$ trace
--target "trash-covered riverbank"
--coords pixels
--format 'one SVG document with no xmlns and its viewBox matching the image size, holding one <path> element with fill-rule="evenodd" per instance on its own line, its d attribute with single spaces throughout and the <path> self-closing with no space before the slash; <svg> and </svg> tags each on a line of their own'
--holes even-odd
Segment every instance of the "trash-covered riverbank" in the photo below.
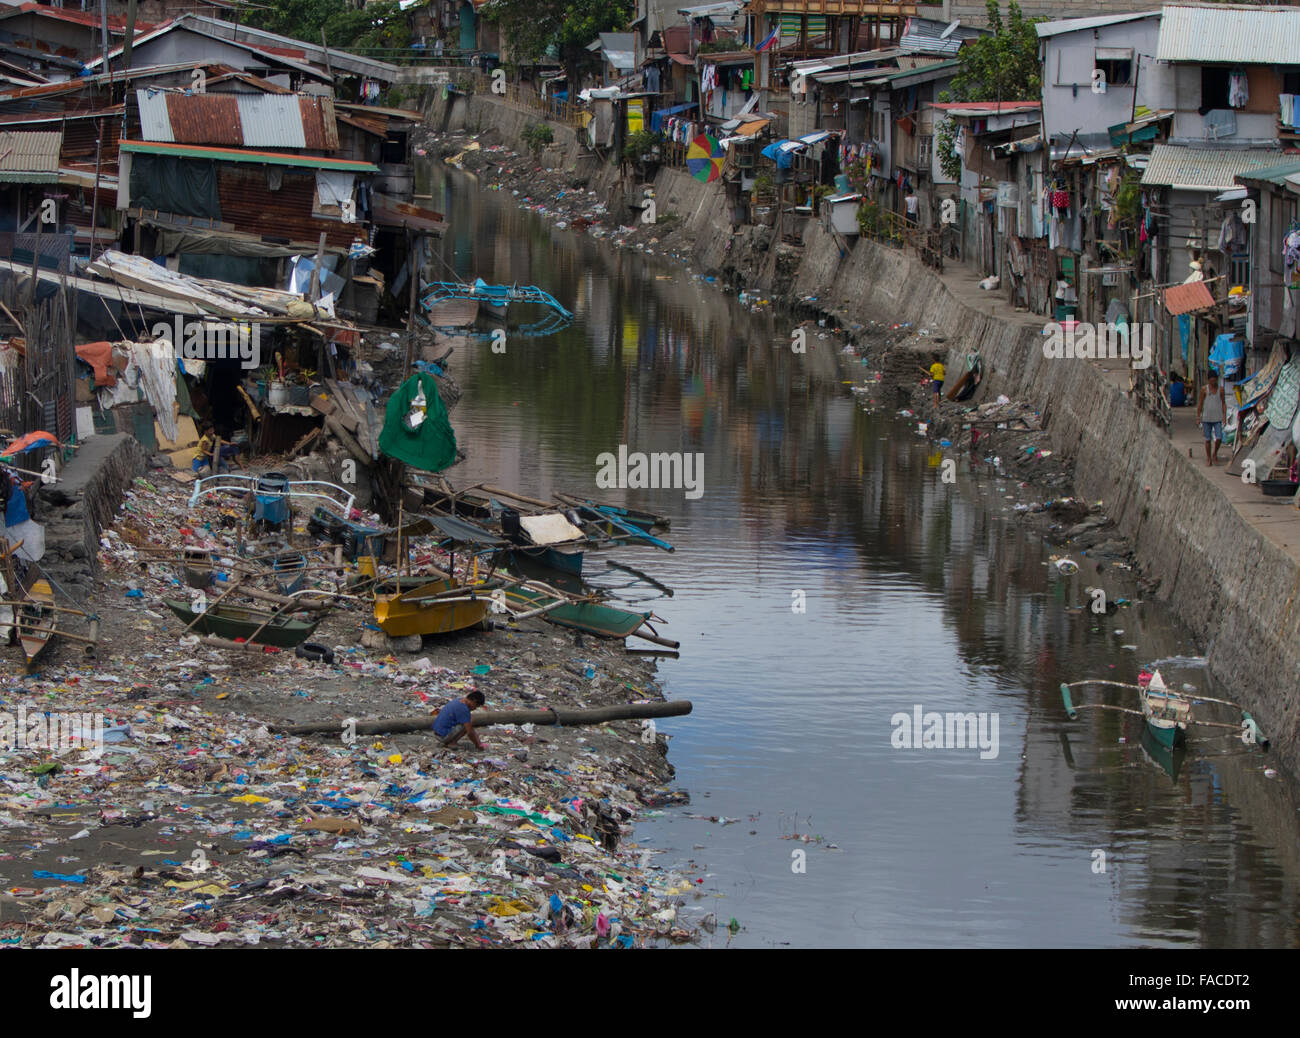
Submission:
<svg viewBox="0 0 1300 1038">
<path fill-rule="evenodd" d="M 961 374 L 950 371 L 943 396 L 937 403 L 924 369 L 947 352 L 944 338 L 904 323 L 864 328 L 855 344 L 840 351 L 841 367 L 860 405 L 872 411 L 892 411 L 937 449 L 941 479 L 943 461 L 952 460 L 951 479 L 968 472 L 1006 482 L 1015 500 L 1012 510 L 1017 520 L 1053 545 L 1089 559 L 1088 572 L 1093 575 L 1111 565 L 1132 573 L 1144 594 L 1154 594 L 1160 582 L 1142 574 L 1131 542 L 1119 535 L 1102 502 L 1088 502 L 1075 497 L 1073 483 L 1074 459 L 1052 448 L 1043 414 L 1028 405 L 1002 396 L 982 403 L 948 400 L 946 390 Z M 1067 565 L 1079 566 L 1065 556 Z"/>
<path fill-rule="evenodd" d="M 580 727 L 504 726 L 483 729 L 484 748 L 439 748 L 430 733 L 350 737 L 346 722 L 428 713 L 476 688 L 492 709 L 550 706 L 577 708 L 663 699 L 649 659 L 625 654 L 621 642 L 605 642 L 534 619 L 427 640 L 418 652 L 396 653 L 385 638 L 362 639 L 369 613 L 366 602 L 345 602 L 325 617 L 311 639 L 334 650 L 333 664 L 296 657 L 292 650 L 230 651 L 199 644 L 161 600 L 188 596 L 174 562 L 150 561 L 149 547 L 178 547 L 185 528 L 191 544 L 234 544 L 221 502 L 186 506 L 189 487 L 137 479 L 112 529 L 105 531 L 93 605 L 103 621 L 97 660 L 61 644 L 27 676 L 12 659 L 0 686 L 0 714 L 27 722 L 17 745 L 0 750 L 0 945 L 181 947 L 214 945 L 472 947 L 488 945 L 627 946 L 692 939 L 675 914 L 698 880 L 661 870 L 622 835 L 636 815 L 682 798 L 670 791 L 666 736 L 635 720 Z M 48 717 L 82 716 L 52 750 L 42 739 Z M 277 727 L 315 721 L 336 722 L 336 735 L 286 736 Z M 417 539 L 413 555 L 446 567 L 442 553 Z M 69 745 L 92 734 L 102 724 L 102 746 Z"/>
</svg>

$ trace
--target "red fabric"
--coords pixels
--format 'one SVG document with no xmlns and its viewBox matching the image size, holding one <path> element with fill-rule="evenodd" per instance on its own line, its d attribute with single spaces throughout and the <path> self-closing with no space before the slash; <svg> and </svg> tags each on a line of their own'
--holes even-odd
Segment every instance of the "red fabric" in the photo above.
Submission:
<svg viewBox="0 0 1300 1038">
<path fill-rule="evenodd" d="M 76 346 L 76 355 L 95 370 L 95 387 L 114 386 L 116 382 L 116 376 L 112 365 L 113 345 L 109 342 L 103 341 Z"/>
</svg>

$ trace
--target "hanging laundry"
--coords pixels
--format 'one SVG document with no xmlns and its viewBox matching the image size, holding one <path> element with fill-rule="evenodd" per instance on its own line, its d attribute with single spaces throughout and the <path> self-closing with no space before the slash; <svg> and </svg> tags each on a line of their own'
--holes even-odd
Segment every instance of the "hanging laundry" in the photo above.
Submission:
<svg viewBox="0 0 1300 1038">
<path fill-rule="evenodd" d="M 1219 251 L 1228 254 L 1239 252 L 1245 248 L 1247 239 L 1245 227 L 1236 209 L 1230 209 L 1221 226 L 1217 247 Z"/>
<path fill-rule="evenodd" d="M 1246 73 L 1242 70 L 1235 70 L 1229 74 L 1228 104 L 1233 108 L 1244 108 L 1249 100 L 1249 93 Z"/>
</svg>

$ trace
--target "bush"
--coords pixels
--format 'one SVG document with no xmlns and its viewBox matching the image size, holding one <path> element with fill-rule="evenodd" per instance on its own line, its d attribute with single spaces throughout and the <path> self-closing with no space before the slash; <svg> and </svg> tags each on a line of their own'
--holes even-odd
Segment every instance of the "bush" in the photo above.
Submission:
<svg viewBox="0 0 1300 1038">
<path fill-rule="evenodd" d="M 655 157 L 653 153 L 661 146 L 663 140 L 660 134 L 643 130 L 630 134 L 626 139 L 623 151 L 623 157 L 628 160 L 642 166 Z"/>
<path fill-rule="evenodd" d="M 864 203 L 858 208 L 857 218 L 860 234 L 866 237 L 873 237 L 879 234 L 881 229 L 880 208 L 877 202 L 869 201 Z"/>
<path fill-rule="evenodd" d="M 520 137 L 536 158 L 545 147 L 553 142 L 554 138 L 552 129 L 548 123 L 534 123 L 525 128 Z"/>
</svg>

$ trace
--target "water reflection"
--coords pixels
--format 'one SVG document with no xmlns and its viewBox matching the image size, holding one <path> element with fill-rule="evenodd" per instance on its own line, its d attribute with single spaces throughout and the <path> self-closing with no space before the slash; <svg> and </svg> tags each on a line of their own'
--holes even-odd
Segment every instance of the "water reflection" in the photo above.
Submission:
<svg viewBox="0 0 1300 1038">
<path fill-rule="evenodd" d="M 673 516 L 673 556 L 645 550 L 623 556 L 678 590 L 657 605 L 683 657 L 660 664 L 668 692 L 696 702 L 693 716 L 659 725 L 674 735 L 671 757 L 694 804 L 647 820 L 636 837 L 707 880 L 693 909 L 742 923 L 735 945 L 1127 945 L 1294 946 L 1300 943 L 1296 787 L 1262 774 L 1268 759 L 1229 737 L 1195 735 L 1184 760 L 1166 761 L 1144 746 L 1138 719 L 1103 711 L 1067 722 L 1056 690 L 1061 682 L 1092 676 L 1132 682 L 1142 664 L 1175 656 L 1164 677 L 1213 694 L 1192 641 L 1157 603 L 1142 603 L 1099 618 L 1087 611 L 1086 583 L 1135 601 L 1139 594 L 1123 569 L 1063 576 L 1048 564 L 1051 550 L 1016 517 L 1020 489 L 962 458 L 956 485 L 942 484 L 933 449 L 888 413 L 865 413 L 843 389 L 829 342 L 812 335 L 806 356 L 790 352 L 789 322 L 751 313 L 674 267 L 608 251 L 586 236 L 549 227 L 505 194 L 481 191 L 469 179 L 434 168 L 430 182 L 453 219 L 441 258 L 462 277 L 539 284 L 576 313 L 575 323 L 551 339 L 510 342 L 504 355 L 466 344 L 453 360 L 466 394 L 454 422 L 470 457 L 454 479 L 499 483 L 539 496 L 556 489 L 595 493 L 596 457 L 604 451 L 699 451 L 705 456 L 705 494 L 695 502 L 672 490 L 602 492 L 602 496 Z M 969 750 L 899 750 L 890 746 L 891 718 L 920 704 L 927 710 L 997 712 L 1001 753 L 990 761 Z M 803 592 L 806 612 L 793 612 L 794 592 Z"/>
</svg>

